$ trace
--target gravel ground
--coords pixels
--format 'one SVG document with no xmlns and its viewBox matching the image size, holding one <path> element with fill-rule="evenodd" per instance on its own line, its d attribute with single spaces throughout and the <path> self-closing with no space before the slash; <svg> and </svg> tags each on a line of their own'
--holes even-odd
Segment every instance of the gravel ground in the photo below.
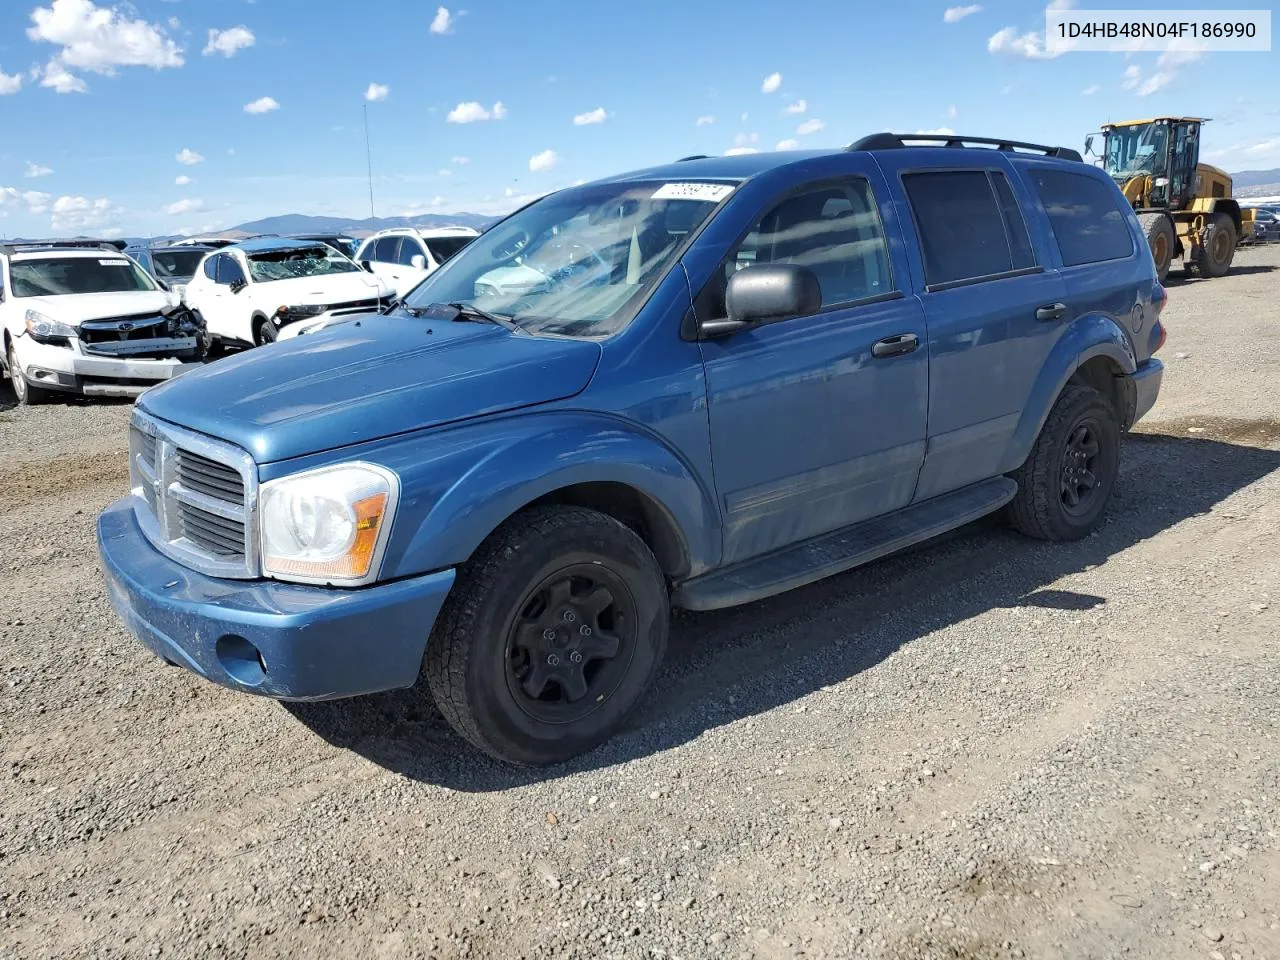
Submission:
<svg viewBox="0 0 1280 960">
<path fill-rule="evenodd" d="M 1241 251 L 1230 277 L 1172 284 L 1163 397 L 1124 449 L 1123 477 L 1107 523 L 1094 537 L 1064 547 L 1029 542 L 991 522 L 818 585 L 727 613 L 679 616 L 660 687 L 623 736 L 578 763 L 542 771 L 510 771 L 467 750 L 426 701 L 409 691 L 329 705 L 288 706 L 235 694 L 160 664 L 124 633 L 104 596 L 91 537 L 95 513 L 124 490 L 126 405 L 64 405 L 0 413 L 0 755 L 0 960 L 55 957 L 947 958 L 1280 958 L 1279 536 L 1280 532 L 1280 248 Z"/>
</svg>

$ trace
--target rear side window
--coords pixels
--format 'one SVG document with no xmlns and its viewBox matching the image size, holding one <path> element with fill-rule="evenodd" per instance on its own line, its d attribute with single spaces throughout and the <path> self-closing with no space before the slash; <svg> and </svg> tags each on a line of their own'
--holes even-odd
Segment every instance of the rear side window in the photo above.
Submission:
<svg viewBox="0 0 1280 960">
<path fill-rule="evenodd" d="M 1111 186 L 1090 176 L 1048 169 L 1031 170 L 1030 176 L 1048 216 L 1065 265 L 1075 265 L 1130 257 L 1134 250 L 1133 240 L 1125 214 L 1121 211 Z"/>
<path fill-rule="evenodd" d="M 994 171 L 938 171 L 903 175 L 903 182 L 912 208 L 924 258 L 926 283 L 931 287 L 992 277 L 1035 266 L 1024 222 L 1004 175 Z"/>
</svg>

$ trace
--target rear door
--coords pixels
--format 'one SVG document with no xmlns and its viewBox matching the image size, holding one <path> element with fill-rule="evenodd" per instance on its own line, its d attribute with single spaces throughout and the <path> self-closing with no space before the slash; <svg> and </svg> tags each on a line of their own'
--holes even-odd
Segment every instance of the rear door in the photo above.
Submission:
<svg viewBox="0 0 1280 960">
<path fill-rule="evenodd" d="M 903 223 L 911 224 L 918 242 L 910 245 L 916 292 L 925 311 L 930 347 L 928 445 L 915 500 L 924 500 L 997 474 L 1041 366 L 1064 330 L 1064 286 L 1049 249 L 1026 224 L 1032 200 L 1002 153 L 977 149 L 935 150 L 885 151 L 877 155 L 904 207 Z"/>
</svg>

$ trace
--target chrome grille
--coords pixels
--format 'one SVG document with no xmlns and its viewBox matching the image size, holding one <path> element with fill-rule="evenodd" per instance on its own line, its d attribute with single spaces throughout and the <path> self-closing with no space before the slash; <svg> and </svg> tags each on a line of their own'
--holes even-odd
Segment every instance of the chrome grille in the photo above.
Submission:
<svg viewBox="0 0 1280 960">
<path fill-rule="evenodd" d="M 135 409 L 130 429 L 130 477 L 136 498 L 135 513 L 143 533 L 162 552 L 197 571 L 220 577 L 249 578 L 258 576 L 255 517 L 257 489 L 256 466 L 248 454 L 235 446 L 163 423 Z"/>
</svg>

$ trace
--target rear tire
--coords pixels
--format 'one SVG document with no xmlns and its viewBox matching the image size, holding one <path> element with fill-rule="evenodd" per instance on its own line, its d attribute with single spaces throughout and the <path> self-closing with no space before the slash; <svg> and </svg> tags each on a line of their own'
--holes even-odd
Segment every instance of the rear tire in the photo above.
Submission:
<svg viewBox="0 0 1280 960">
<path fill-rule="evenodd" d="M 615 733 L 651 686 L 665 651 L 669 625 L 667 583 L 652 553 L 632 530 L 609 516 L 587 509 L 555 505 L 531 508 L 502 525 L 464 565 L 429 638 L 424 663 L 427 685 L 442 714 L 464 739 L 495 758 L 519 765 L 540 765 L 562 761 L 593 748 Z"/>
<path fill-rule="evenodd" d="M 14 346 L 11 341 L 7 353 L 7 361 L 11 387 L 20 406 L 31 406 L 46 403 L 52 398 L 54 392 L 31 384 L 25 378 L 18 363 Z"/>
<path fill-rule="evenodd" d="M 1176 231 L 1168 216 L 1161 213 L 1146 213 L 1138 216 L 1139 222 L 1142 228 L 1155 263 L 1158 279 L 1163 285 L 1169 272 L 1176 243 Z"/>
<path fill-rule="evenodd" d="M 1025 463 L 1012 475 L 1018 484 L 1018 491 L 1007 510 L 1013 527 L 1029 537 L 1052 541 L 1080 540 L 1099 525 L 1117 480 L 1119 465 L 1120 429 L 1115 410 L 1096 389 L 1073 382 L 1066 387 L 1054 405 Z"/>
<path fill-rule="evenodd" d="M 1212 215 L 1206 228 L 1203 241 L 1196 257 L 1196 264 L 1199 274 L 1203 277 L 1221 277 L 1227 273 L 1232 262 L 1237 243 L 1237 236 L 1234 222 L 1229 214 L 1219 212 Z"/>
</svg>

